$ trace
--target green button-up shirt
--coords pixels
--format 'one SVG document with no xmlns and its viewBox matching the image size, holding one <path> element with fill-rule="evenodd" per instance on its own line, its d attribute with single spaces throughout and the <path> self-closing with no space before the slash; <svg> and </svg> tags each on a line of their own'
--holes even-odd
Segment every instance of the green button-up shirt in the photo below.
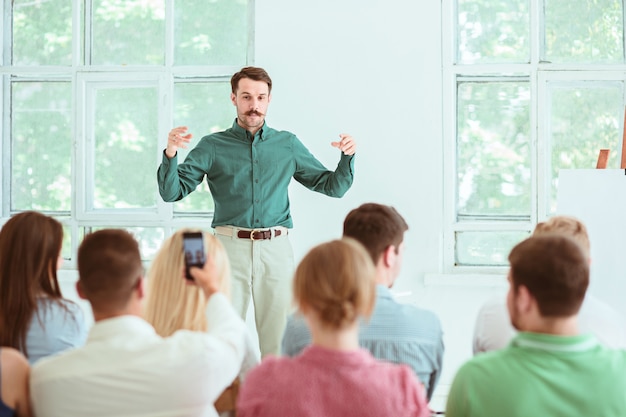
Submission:
<svg viewBox="0 0 626 417">
<path fill-rule="evenodd" d="M 294 134 L 286 131 L 277 131 L 265 125 L 253 136 L 235 121 L 230 129 L 203 137 L 195 148 L 191 150 L 184 162 L 178 166 L 177 155 L 170 159 L 163 152 L 163 159 L 157 173 L 160 194 L 164 201 L 170 202 L 180 200 L 195 189 L 203 180 L 205 176 L 215 203 L 215 210 L 212 226 L 229 225 L 250 228 L 258 228 L 278 226 L 292 227 L 288 194 L 288 186 L 292 177 L 309 189 L 334 197 L 342 197 L 352 185 L 354 173 L 354 157 L 342 153 L 336 171 L 329 171 L 313 156 Z"/>
</svg>

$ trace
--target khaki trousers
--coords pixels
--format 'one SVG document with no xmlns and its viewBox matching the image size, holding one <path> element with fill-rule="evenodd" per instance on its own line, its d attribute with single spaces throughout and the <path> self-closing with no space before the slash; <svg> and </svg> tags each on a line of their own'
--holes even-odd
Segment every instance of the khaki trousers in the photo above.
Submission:
<svg viewBox="0 0 626 417">
<path fill-rule="evenodd" d="M 292 283 L 294 268 L 294 258 L 291 244 L 286 234 L 271 239 L 259 240 L 250 240 L 216 233 L 215 235 L 222 243 L 229 257 L 232 273 L 231 291 L 232 305 L 245 321 L 251 298 L 254 304 L 256 330 L 259 336 L 259 344 L 262 357 L 270 354 L 279 355 L 282 337 L 286 324 L 286 317 L 292 309 Z"/>
</svg>

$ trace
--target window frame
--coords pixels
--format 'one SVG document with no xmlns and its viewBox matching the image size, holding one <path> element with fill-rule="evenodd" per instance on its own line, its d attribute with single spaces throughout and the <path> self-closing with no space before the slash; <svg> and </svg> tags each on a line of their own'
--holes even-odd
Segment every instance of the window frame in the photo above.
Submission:
<svg viewBox="0 0 626 417">
<path fill-rule="evenodd" d="M 543 8 L 543 0 L 529 0 L 530 63 L 512 63 L 466 64 L 458 63 L 457 39 L 458 23 L 457 0 L 442 0 L 442 90 L 443 186 L 443 250 L 440 268 L 444 274 L 506 274 L 509 266 L 486 266 L 456 265 L 456 233 L 467 231 L 524 231 L 530 234 L 537 223 L 546 219 L 549 211 L 550 198 L 551 162 L 550 157 L 549 82 L 560 81 L 622 81 L 626 84 L 626 59 L 620 64 L 556 64 L 540 61 L 545 47 Z M 503 216 L 502 220 L 480 220 L 462 221 L 457 218 L 457 85 L 459 77 L 486 81 L 512 77 L 520 75 L 528 77 L 530 96 L 530 135 L 531 207 L 528 220 L 508 221 Z M 622 41 L 624 54 L 626 54 L 626 29 Z M 622 88 L 623 105 L 626 105 L 626 88 Z M 626 4 L 622 0 L 622 15 L 626 15 Z M 623 123 L 618 136 L 623 136 Z"/>
<path fill-rule="evenodd" d="M 91 0 L 72 0 L 72 64 L 67 66 L 42 65 L 38 66 L 12 66 L 12 0 L 3 0 L 3 28 L 0 32 L 0 43 L 2 50 L 0 57 L 0 87 L 3 92 L 3 98 L 0 102 L 0 116 L 3 122 L 2 137 L 3 166 L 0 172 L 0 225 L 4 224 L 11 216 L 24 210 L 11 210 L 11 131 L 12 127 L 11 110 L 11 84 L 13 80 L 54 81 L 66 81 L 71 83 L 72 92 L 71 115 L 72 144 L 71 165 L 71 179 L 72 187 L 71 210 L 59 212 L 41 211 L 54 217 L 71 230 L 71 257 L 64 262 L 62 269 L 76 269 L 75 255 L 82 235 L 87 234 L 93 227 L 152 227 L 163 228 L 165 238 L 181 227 L 210 228 L 213 212 L 198 213 L 175 212 L 173 203 L 166 203 L 158 196 L 156 171 L 167 143 L 167 134 L 173 126 L 174 87 L 176 83 L 215 82 L 229 82 L 231 76 L 243 66 L 254 64 L 254 21 L 255 0 L 246 0 L 247 42 L 245 49 L 245 62 L 240 65 L 174 65 L 174 0 L 165 0 L 165 44 L 163 65 L 116 65 L 106 66 L 89 64 L 91 41 Z M 98 83 L 117 83 L 122 86 L 125 82 L 152 83 L 157 86 L 158 137 L 157 152 L 153 154 L 154 166 L 154 188 L 156 197 L 156 207 L 152 210 L 138 209 L 88 210 L 87 199 L 95 191 L 86 176 L 95 160 L 95 155 L 88 155 L 88 139 L 90 115 L 96 110 L 88 110 L 89 88 Z"/>
</svg>

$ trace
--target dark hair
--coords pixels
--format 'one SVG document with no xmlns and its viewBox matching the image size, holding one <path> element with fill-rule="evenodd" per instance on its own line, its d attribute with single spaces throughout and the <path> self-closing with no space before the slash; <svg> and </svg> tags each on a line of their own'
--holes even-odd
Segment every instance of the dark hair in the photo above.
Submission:
<svg viewBox="0 0 626 417">
<path fill-rule="evenodd" d="M 509 256 L 511 268 L 510 273 L 513 288 L 516 292 L 521 284 L 525 286 L 537 301 L 541 315 L 547 317 L 559 317 L 572 316 L 578 312 L 583 301 L 589 282 L 589 264 L 587 256 L 578 243 L 569 237 L 559 234 L 544 234 L 528 238 L 514 247 Z"/>
<path fill-rule="evenodd" d="M 268 93 L 271 93 L 272 85 L 272 81 L 267 72 L 263 68 L 250 66 L 243 68 L 238 72 L 233 75 L 231 79 L 231 89 L 233 94 L 236 94 L 239 84 L 240 79 L 248 78 L 256 81 L 262 81 L 267 83 L 268 87 Z"/>
<path fill-rule="evenodd" d="M 0 345 L 20 349 L 27 357 L 26 336 L 33 316 L 38 310 L 37 298 L 43 295 L 53 300 L 60 300 L 62 296 L 57 277 L 57 264 L 61 251 L 63 236 L 63 229 L 61 223 L 50 217 L 34 211 L 27 211 L 15 215 L 6 222 L 0 231 Z"/>
<path fill-rule="evenodd" d="M 127 231 L 119 229 L 104 229 L 91 233 L 85 237 L 78 250 L 77 260 L 79 275 L 79 283 L 85 296 L 95 309 L 110 311 L 118 311 L 126 307 L 131 297 L 133 290 L 143 273 L 143 268 L 138 244 L 134 237 Z"/>
<path fill-rule="evenodd" d="M 404 219 L 393 207 L 374 203 L 366 203 L 351 211 L 344 220 L 343 231 L 343 236 L 353 238 L 360 242 L 366 249 L 373 260 L 374 264 L 377 264 L 384 251 L 390 246 L 398 247 L 403 241 L 404 233 L 408 230 L 408 226 Z"/>
</svg>

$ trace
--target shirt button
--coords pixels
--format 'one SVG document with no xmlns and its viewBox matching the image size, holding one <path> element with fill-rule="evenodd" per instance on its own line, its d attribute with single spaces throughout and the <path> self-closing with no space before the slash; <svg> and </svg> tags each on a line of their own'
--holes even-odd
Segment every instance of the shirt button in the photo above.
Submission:
<svg viewBox="0 0 626 417">
<path fill-rule="evenodd" d="M 255 179 L 255 183 L 258 183 L 260 181 L 257 179 Z"/>
<path fill-rule="evenodd" d="M 257 158 L 254 162 L 258 164 L 258 160 Z"/>
<path fill-rule="evenodd" d="M 256 199 L 255 202 L 258 203 L 259 203 L 259 199 Z"/>
<path fill-rule="evenodd" d="M 255 223 L 259 223 L 259 220 L 257 219 L 255 219 Z"/>
</svg>

